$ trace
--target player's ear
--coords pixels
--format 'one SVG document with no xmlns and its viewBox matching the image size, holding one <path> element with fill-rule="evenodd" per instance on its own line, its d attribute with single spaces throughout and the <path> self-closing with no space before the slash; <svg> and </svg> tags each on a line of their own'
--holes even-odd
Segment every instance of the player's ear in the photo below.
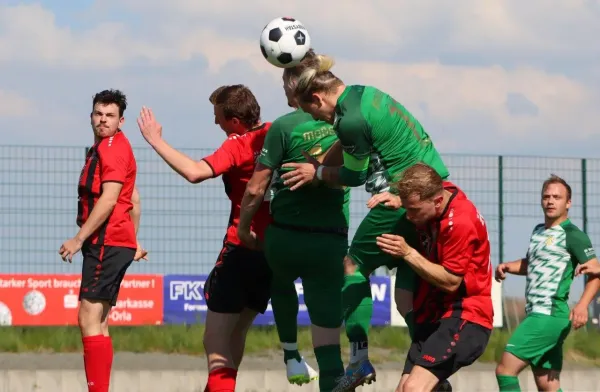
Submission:
<svg viewBox="0 0 600 392">
<path fill-rule="evenodd" d="M 125 117 L 123 116 L 121 116 L 119 122 L 119 128 L 123 128 L 122 127 L 125 121 Z"/>
<path fill-rule="evenodd" d="M 434 197 L 433 201 L 436 208 L 440 208 L 442 204 L 443 200 L 443 194 L 441 194 L 439 195 Z"/>
<path fill-rule="evenodd" d="M 320 97 L 317 93 L 313 93 L 311 97 L 312 103 L 316 105 L 316 106 L 320 108 L 322 105 L 323 104 L 321 96 Z"/>
</svg>

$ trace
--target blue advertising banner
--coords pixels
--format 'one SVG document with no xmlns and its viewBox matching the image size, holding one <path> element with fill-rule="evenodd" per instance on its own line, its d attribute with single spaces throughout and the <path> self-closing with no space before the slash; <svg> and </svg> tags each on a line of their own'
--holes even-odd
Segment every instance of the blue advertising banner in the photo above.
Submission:
<svg viewBox="0 0 600 392">
<path fill-rule="evenodd" d="M 204 323 L 207 307 L 203 295 L 203 288 L 207 275 L 165 275 L 163 279 L 164 301 L 164 324 L 185 324 Z M 372 276 L 371 285 L 374 309 L 371 325 L 389 325 L 391 320 L 391 308 L 393 292 L 389 277 Z M 306 308 L 301 280 L 297 280 L 296 285 L 299 301 L 298 325 L 305 326 L 310 325 L 310 319 Z M 259 314 L 253 324 L 257 325 L 274 325 L 274 320 L 270 302 L 266 314 Z"/>
</svg>

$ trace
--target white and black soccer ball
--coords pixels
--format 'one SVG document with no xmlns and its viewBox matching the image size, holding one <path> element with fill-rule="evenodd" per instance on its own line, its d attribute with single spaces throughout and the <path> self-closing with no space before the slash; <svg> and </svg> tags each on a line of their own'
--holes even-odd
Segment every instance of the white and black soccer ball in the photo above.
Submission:
<svg viewBox="0 0 600 392">
<path fill-rule="evenodd" d="M 291 17 L 280 17 L 273 20 L 266 25 L 261 33 L 260 42 L 261 51 L 266 60 L 274 66 L 282 68 L 289 68 L 298 65 L 302 60 L 310 49 L 311 41 L 309 33 L 301 22 Z"/>
<path fill-rule="evenodd" d="M 46 299 L 43 293 L 37 290 L 31 290 L 24 296 L 23 301 L 23 307 L 26 312 L 30 315 L 34 316 L 38 315 L 42 313 L 46 307 Z"/>
</svg>

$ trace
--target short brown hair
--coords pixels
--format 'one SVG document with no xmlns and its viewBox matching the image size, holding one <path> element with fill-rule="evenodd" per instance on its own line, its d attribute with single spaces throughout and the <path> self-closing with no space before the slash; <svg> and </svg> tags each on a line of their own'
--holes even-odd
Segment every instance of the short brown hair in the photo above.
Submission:
<svg viewBox="0 0 600 392">
<path fill-rule="evenodd" d="M 423 163 L 419 162 L 403 171 L 398 179 L 394 184 L 399 196 L 403 199 L 409 198 L 410 196 L 415 195 L 419 196 L 420 200 L 428 200 L 443 192 L 443 179 L 433 168 Z"/>
<path fill-rule="evenodd" d="M 209 100 L 211 104 L 215 105 L 217 96 L 226 88 L 230 86 L 226 85 L 223 85 L 214 90 L 209 97 Z"/>
<path fill-rule="evenodd" d="M 552 184 L 560 184 L 562 185 L 566 188 L 567 192 L 567 200 L 571 200 L 572 194 L 572 190 L 569 184 L 562 178 L 554 174 L 552 174 L 549 178 L 544 181 L 542 188 L 542 194 L 546 191 L 547 187 Z"/>
<path fill-rule="evenodd" d="M 214 105 L 220 106 L 226 119 L 237 118 L 245 125 L 249 128 L 256 126 L 260 121 L 260 113 L 261 109 L 256 98 L 249 88 L 243 85 L 239 84 L 235 85 L 223 86 L 213 92 L 210 98 Z"/>
</svg>

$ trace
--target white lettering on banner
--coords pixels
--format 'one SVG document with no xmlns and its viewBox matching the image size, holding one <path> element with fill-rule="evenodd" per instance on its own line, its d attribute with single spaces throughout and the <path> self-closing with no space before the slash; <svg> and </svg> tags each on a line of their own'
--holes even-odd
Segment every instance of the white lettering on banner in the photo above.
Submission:
<svg viewBox="0 0 600 392">
<path fill-rule="evenodd" d="M 113 309 L 109 314 L 109 317 L 110 321 L 115 322 L 131 322 L 132 320 L 132 314 L 129 312 L 125 310 L 117 310 Z"/>
<path fill-rule="evenodd" d="M 371 284 L 372 300 L 375 301 L 384 302 L 386 298 L 387 289 L 387 285 L 384 283 L 380 284 Z"/>
<path fill-rule="evenodd" d="M 0 279 L 0 288 L 8 289 L 15 288 L 25 288 L 26 284 L 26 282 L 27 281 L 19 279 L 12 278 L 8 279 Z"/>
<path fill-rule="evenodd" d="M 132 289 L 144 289 L 155 288 L 155 280 L 153 279 L 144 280 L 132 279 L 126 279 L 128 280 L 123 280 L 121 284 L 121 288 Z"/>
<path fill-rule="evenodd" d="M 184 307 L 183 310 L 187 312 L 199 312 L 206 311 L 208 310 L 207 305 L 203 304 L 196 304 L 184 303 Z"/>
<path fill-rule="evenodd" d="M 116 304 L 115 308 L 120 309 L 153 309 L 155 304 L 153 300 L 135 300 L 128 298 L 124 299 L 118 299 Z"/>
<path fill-rule="evenodd" d="M 49 279 L 36 279 L 32 278 L 24 279 L 19 279 L 12 278 L 8 279 L 0 279 L 0 288 L 4 289 L 21 288 L 28 288 L 33 290 L 44 289 L 78 289 L 81 283 L 81 279 L 55 279 L 57 278 Z"/>
<path fill-rule="evenodd" d="M 56 279 L 55 277 L 53 285 L 54 288 L 67 289 L 74 289 L 79 288 L 81 283 L 81 279 L 66 280 Z"/>
<path fill-rule="evenodd" d="M 203 300 L 203 290 L 205 282 L 203 281 L 171 281 L 169 289 L 169 296 L 170 300 L 177 300 L 181 297 L 187 301 L 199 301 Z"/>
</svg>

